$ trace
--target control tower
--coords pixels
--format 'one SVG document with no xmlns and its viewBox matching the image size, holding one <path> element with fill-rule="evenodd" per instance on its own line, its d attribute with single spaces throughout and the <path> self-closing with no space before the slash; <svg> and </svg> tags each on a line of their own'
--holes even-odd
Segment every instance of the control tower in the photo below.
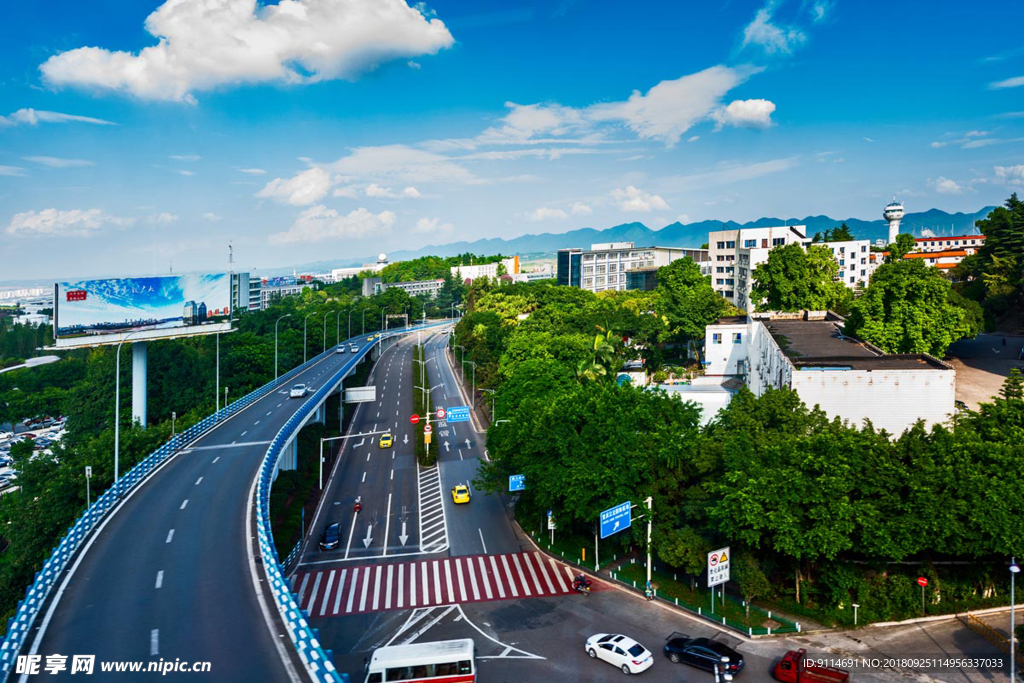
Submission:
<svg viewBox="0 0 1024 683">
<path fill-rule="evenodd" d="M 889 228 L 888 239 L 888 244 L 894 243 L 899 232 L 900 222 L 904 215 L 904 208 L 902 204 L 898 202 L 894 195 L 892 203 L 887 204 L 883 212 L 883 217 L 888 223 Z"/>
</svg>

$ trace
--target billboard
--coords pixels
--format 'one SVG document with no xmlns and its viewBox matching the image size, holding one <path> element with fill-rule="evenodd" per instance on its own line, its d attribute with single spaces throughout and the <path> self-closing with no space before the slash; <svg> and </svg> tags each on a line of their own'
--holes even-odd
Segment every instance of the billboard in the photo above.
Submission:
<svg viewBox="0 0 1024 683">
<path fill-rule="evenodd" d="M 59 282 L 55 284 L 54 314 L 54 336 L 57 349 L 119 342 L 127 337 L 134 341 L 220 332 L 230 330 L 230 274 L 193 274 L 176 276 L 128 278 Z"/>
</svg>

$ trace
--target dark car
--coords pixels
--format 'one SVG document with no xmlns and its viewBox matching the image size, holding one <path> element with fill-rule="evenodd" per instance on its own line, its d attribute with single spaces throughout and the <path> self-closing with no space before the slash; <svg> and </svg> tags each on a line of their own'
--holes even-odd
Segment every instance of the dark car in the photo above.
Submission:
<svg viewBox="0 0 1024 683">
<path fill-rule="evenodd" d="M 724 666 L 725 672 L 735 675 L 741 671 L 744 665 L 743 657 L 734 650 L 723 643 L 704 637 L 694 638 L 681 634 L 673 633 L 668 639 L 664 648 L 664 653 L 674 663 L 684 663 L 713 673 L 716 664 Z M 728 662 L 723 662 L 722 658 L 728 658 Z"/>
<path fill-rule="evenodd" d="M 340 544 L 341 531 L 341 527 L 340 523 L 334 523 L 327 527 L 322 534 L 319 543 L 320 550 L 332 550 L 338 548 Z"/>
</svg>

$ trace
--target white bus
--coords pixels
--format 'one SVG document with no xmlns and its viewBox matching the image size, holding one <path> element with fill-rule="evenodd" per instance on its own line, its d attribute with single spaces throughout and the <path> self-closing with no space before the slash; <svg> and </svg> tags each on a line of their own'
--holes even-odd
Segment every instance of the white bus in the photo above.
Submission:
<svg viewBox="0 0 1024 683">
<path fill-rule="evenodd" d="M 451 640 L 382 647 L 375 650 L 367 666 L 366 683 L 471 683 L 476 681 L 473 640 L 468 639 Z"/>
</svg>

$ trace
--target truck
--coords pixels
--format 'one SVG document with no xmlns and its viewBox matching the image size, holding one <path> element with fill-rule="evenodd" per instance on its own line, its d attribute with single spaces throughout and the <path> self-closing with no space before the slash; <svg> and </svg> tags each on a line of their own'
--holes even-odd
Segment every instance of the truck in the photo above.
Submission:
<svg viewBox="0 0 1024 683">
<path fill-rule="evenodd" d="M 773 669 L 773 678 L 784 683 L 848 683 L 850 676 L 849 671 L 817 665 L 807 660 L 806 648 L 797 650 L 790 650 L 783 656 Z"/>
</svg>

